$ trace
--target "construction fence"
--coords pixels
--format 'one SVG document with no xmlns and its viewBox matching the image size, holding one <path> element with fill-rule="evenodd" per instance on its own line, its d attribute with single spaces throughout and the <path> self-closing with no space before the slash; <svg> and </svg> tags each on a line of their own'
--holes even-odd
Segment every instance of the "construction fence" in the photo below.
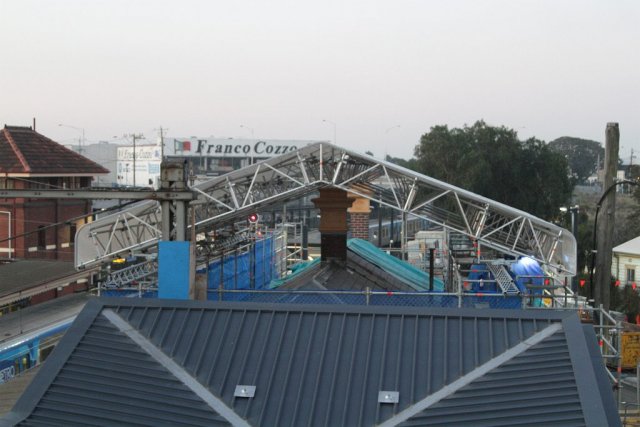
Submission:
<svg viewBox="0 0 640 427">
<path fill-rule="evenodd" d="M 475 293 L 406 292 L 395 292 L 368 290 L 360 291 L 318 291 L 263 289 L 259 290 L 239 289 L 224 289 L 220 288 L 208 291 L 208 300 L 223 301 L 274 303 L 323 304 L 364 305 L 378 306 L 383 305 L 413 307 L 443 307 L 507 309 L 564 308 L 579 307 L 575 296 L 553 297 L 534 295 L 514 295 Z"/>
</svg>

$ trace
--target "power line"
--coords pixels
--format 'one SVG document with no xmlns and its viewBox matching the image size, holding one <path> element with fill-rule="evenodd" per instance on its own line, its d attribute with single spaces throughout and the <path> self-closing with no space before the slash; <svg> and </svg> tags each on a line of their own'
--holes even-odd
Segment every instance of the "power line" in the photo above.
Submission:
<svg viewBox="0 0 640 427">
<path fill-rule="evenodd" d="M 67 225 L 67 223 L 90 217 L 96 214 L 96 212 L 86 214 L 69 218 L 65 220 L 55 223 L 51 223 L 38 229 L 13 236 L 12 237 L 0 240 L 0 244 L 1 243 L 23 237 L 40 232 L 41 230 L 45 230 L 63 225 Z M 110 208 L 106 208 L 98 213 L 107 213 L 113 211 L 119 210 L 139 201 L 138 199 L 133 201 L 127 202 Z M 23 221 L 26 222 L 36 222 L 34 221 Z"/>
</svg>

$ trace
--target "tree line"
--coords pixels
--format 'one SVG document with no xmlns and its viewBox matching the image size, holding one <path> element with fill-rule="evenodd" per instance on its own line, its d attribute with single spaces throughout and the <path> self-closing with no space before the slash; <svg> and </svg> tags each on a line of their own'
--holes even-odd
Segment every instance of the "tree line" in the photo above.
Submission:
<svg viewBox="0 0 640 427">
<path fill-rule="evenodd" d="M 491 126 L 481 120 L 470 126 L 459 128 L 450 128 L 446 125 L 434 126 L 422 136 L 414 151 L 414 158 L 407 160 L 390 157 L 387 160 L 524 211 L 545 219 L 550 220 L 557 217 L 559 208 L 570 200 L 574 183 L 571 179 L 569 171 L 569 164 L 565 156 L 540 140 L 535 138 L 520 140 L 515 130 L 502 126 Z"/>
</svg>

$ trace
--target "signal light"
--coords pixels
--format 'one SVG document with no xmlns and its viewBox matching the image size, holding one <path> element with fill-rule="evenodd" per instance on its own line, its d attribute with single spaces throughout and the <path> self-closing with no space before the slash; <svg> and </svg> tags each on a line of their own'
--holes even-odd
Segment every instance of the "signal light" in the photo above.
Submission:
<svg viewBox="0 0 640 427">
<path fill-rule="evenodd" d="M 248 220 L 249 222 L 254 224 L 258 222 L 259 218 L 259 217 L 257 213 L 253 213 L 249 215 Z"/>
<path fill-rule="evenodd" d="M 619 287 L 620 285 L 620 280 L 616 280 L 615 283 L 615 287 Z"/>
<path fill-rule="evenodd" d="M 579 281 L 580 287 L 584 287 L 584 286 L 586 282 L 584 279 L 582 279 Z"/>
</svg>

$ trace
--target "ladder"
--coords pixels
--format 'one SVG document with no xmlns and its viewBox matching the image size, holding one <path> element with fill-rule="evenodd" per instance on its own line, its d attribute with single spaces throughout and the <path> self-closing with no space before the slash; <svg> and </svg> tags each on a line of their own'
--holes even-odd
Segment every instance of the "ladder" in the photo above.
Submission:
<svg viewBox="0 0 640 427">
<path fill-rule="evenodd" d="M 513 280 L 513 279 L 506 269 L 504 265 L 497 265 L 486 263 L 488 269 L 492 274 L 504 294 L 509 295 L 518 295 L 520 291 Z"/>
</svg>

